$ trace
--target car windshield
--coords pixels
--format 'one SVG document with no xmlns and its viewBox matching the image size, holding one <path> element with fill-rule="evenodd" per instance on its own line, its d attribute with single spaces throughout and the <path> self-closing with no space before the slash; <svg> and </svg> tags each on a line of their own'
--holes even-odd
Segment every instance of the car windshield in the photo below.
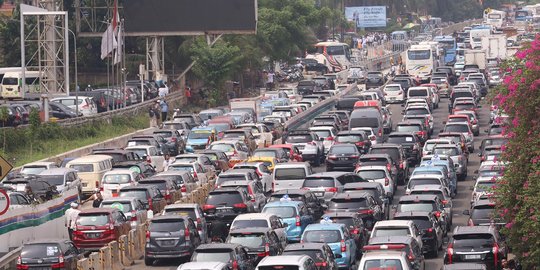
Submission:
<svg viewBox="0 0 540 270">
<path fill-rule="evenodd" d="M 452 156 L 459 155 L 459 152 L 457 148 L 451 147 L 452 148 L 446 147 L 445 148 L 439 147 L 435 147 L 433 150 L 433 154 L 444 155 Z"/>
<path fill-rule="evenodd" d="M 334 179 L 332 178 L 308 178 L 304 180 L 303 187 L 310 187 L 314 188 L 319 187 L 333 187 L 335 186 Z"/>
<path fill-rule="evenodd" d="M 211 193 L 208 197 L 206 201 L 206 204 L 210 205 L 214 205 L 218 207 L 225 206 L 231 207 L 235 204 L 239 204 L 244 203 L 240 194 L 241 193 L 235 192 L 220 192 L 216 193 Z"/>
<path fill-rule="evenodd" d="M 376 227 L 374 230 L 373 235 L 374 237 L 378 237 L 399 236 L 406 236 L 410 235 L 410 231 L 409 228 L 395 227 Z"/>
<path fill-rule="evenodd" d="M 413 136 L 411 135 L 406 135 L 404 136 L 390 136 L 387 138 L 387 142 L 390 143 L 398 144 L 409 143 L 414 143 L 415 141 Z"/>
<path fill-rule="evenodd" d="M 268 221 L 263 219 L 250 219 L 248 220 L 236 220 L 232 223 L 231 227 L 231 231 L 232 229 L 236 229 L 251 228 L 256 227 L 262 227 L 264 228 L 269 227 Z"/>
<path fill-rule="evenodd" d="M 105 176 L 104 175 L 103 181 L 102 179 L 103 184 L 125 184 L 130 182 L 131 178 L 129 174 L 110 174 Z"/>
<path fill-rule="evenodd" d="M 359 176 L 363 179 L 368 180 L 383 179 L 387 176 L 386 175 L 385 171 L 381 170 L 361 170 L 357 172 L 358 176 Z"/>
<path fill-rule="evenodd" d="M 425 203 L 419 202 L 417 203 L 400 203 L 398 206 L 398 212 L 417 211 L 422 211 L 429 212 L 434 211 L 434 208 L 433 203 Z"/>
<path fill-rule="evenodd" d="M 243 246 L 248 247 L 255 248 L 263 246 L 266 242 L 264 239 L 263 235 L 257 234 L 245 233 L 247 234 L 231 234 L 228 239 L 226 243 L 232 243 L 239 244 Z"/>
<path fill-rule="evenodd" d="M 366 260 L 363 270 L 381 270 L 385 269 L 398 270 L 402 270 L 402 264 L 400 260 L 398 259 L 379 259 L 373 260 Z"/>
<path fill-rule="evenodd" d="M 153 220 L 150 224 L 148 230 L 151 232 L 174 232 L 183 231 L 185 227 L 185 225 L 184 221 L 176 219 L 172 219 L 170 220 Z"/>
<path fill-rule="evenodd" d="M 328 204 L 328 209 L 334 209 L 332 210 L 339 209 L 348 209 L 346 210 L 352 209 L 356 209 L 369 207 L 368 203 L 366 199 L 366 198 L 343 199 L 339 199 L 333 198 Z"/>
<path fill-rule="evenodd" d="M 467 125 L 446 125 L 444 129 L 444 132 L 451 132 L 468 133 L 469 131 L 469 129 Z"/>
<path fill-rule="evenodd" d="M 420 126 L 410 125 L 398 125 L 395 131 L 398 132 L 416 132 L 421 131 L 421 127 Z"/>
<path fill-rule="evenodd" d="M 357 135 L 338 135 L 335 139 L 336 142 L 343 143 L 354 143 L 358 142 L 362 140 L 362 137 Z"/>
<path fill-rule="evenodd" d="M 281 207 L 264 207 L 262 213 L 271 214 L 275 215 L 281 218 L 291 218 L 297 216 L 297 212 L 295 207 L 279 206 Z"/>
<path fill-rule="evenodd" d="M 105 207 L 110 208 L 115 208 L 123 212 L 124 213 L 130 212 L 132 210 L 131 203 L 129 202 L 121 202 L 107 201 L 103 201 L 100 207 L 105 208 Z"/>
<path fill-rule="evenodd" d="M 211 136 L 211 131 L 201 130 L 194 130 L 196 131 L 192 131 L 189 133 L 188 140 L 191 139 L 208 139 L 209 136 Z"/>
<path fill-rule="evenodd" d="M 72 164 L 68 167 L 75 170 L 80 173 L 81 172 L 93 172 L 94 168 L 93 164 Z"/>
<path fill-rule="evenodd" d="M 329 154 L 339 155 L 342 154 L 357 154 L 357 148 L 353 145 L 335 145 L 337 146 L 332 146 L 330 149 Z"/>
<path fill-rule="evenodd" d="M 233 260 L 233 255 L 231 251 L 229 250 L 211 250 L 206 249 L 208 250 L 197 250 L 192 259 L 192 261 L 197 262 L 217 262 L 228 263 Z"/>
<path fill-rule="evenodd" d="M 485 248 L 489 248 L 493 247 L 494 240 L 492 234 L 464 234 L 460 235 L 453 235 L 453 248 L 476 248 L 480 247 Z"/>
<path fill-rule="evenodd" d="M 76 223 L 81 226 L 103 226 L 108 224 L 109 222 L 109 218 L 108 214 L 97 214 L 85 215 L 79 214 Z"/>
<path fill-rule="evenodd" d="M 33 258 L 31 259 L 37 258 L 41 259 L 53 257 L 57 257 L 63 255 L 59 245 L 54 243 L 40 243 L 38 244 L 25 244 L 21 252 L 21 258 Z"/>
<path fill-rule="evenodd" d="M 336 230 L 306 230 L 302 236 L 302 242 L 307 243 L 333 243 L 340 242 L 342 239 L 340 231 Z"/>
</svg>

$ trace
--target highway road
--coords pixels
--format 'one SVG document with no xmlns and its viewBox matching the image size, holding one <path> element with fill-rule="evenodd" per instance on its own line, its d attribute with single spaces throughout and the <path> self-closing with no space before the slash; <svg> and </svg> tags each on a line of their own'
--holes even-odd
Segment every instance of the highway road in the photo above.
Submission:
<svg viewBox="0 0 540 270">
<path fill-rule="evenodd" d="M 470 187 L 474 186 L 474 171 L 477 170 L 480 164 L 480 159 L 476 152 L 469 155 L 468 171 L 468 175 L 465 181 L 458 182 L 458 194 L 453 200 L 453 226 L 467 225 L 468 216 L 462 214 L 463 210 L 469 209 L 471 194 Z M 434 132 L 431 138 L 436 138 L 438 133 L 443 127 L 443 123 L 447 118 L 448 114 L 448 99 L 444 98 L 439 105 L 439 108 L 434 110 L 434 117 L 435 121 Z M 481 141 L 486 136 L 483 130 L 487 129 L 489 122 L 489 106 L 482 102 L 483 107 L 479 109 L 480 126 L 480 136 L 475 137 L 475 149 L 478 149 Z M 437 258 L 430 259 L 426 259 L 425 270 L 436 270 L 441 268 L 443 264 L 443 256 L 446 249 L 446 241 L 442 252 L 441 250 Z M 160 260 L 151 268 L 162 269 L 175 269 L 186 260 Z M 391 104 L 390 107 L 392 114 L 392 118 L 394 126 L 402 119 L 401 113 L 403 108 L 398 104 Z M 143 260 L 138 260 L 135 265 L 129 268 L 135 270 L 150 268 L 145 266 Z M 393 201 L 398 202 L 400 196 L 404 195 L 404 187 L 400 186 Z M 322 172 L 326 170 L 325 166 L 323 165 L 314 169 L 317 172 Z"/>
</svg>

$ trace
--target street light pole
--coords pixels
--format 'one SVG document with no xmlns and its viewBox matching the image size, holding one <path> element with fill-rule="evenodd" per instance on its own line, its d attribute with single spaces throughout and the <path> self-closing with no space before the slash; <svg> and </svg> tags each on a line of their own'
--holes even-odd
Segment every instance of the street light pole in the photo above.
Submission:
<svg viewBox="0 0 540 270">
<path fill-rule="evenodd" d="M 77 57 L 77 47 L 76 36 L 74 32 L 72 30 L 68 29 L 67 30 L 73 35 L 74 45 L 74 72 L 75 76 L 74 80 L 75 84 L 76 98 L 75 105 L 76 103 L 75 109 L 76 107 L 76 114 L 77 118 L 79 116 L 78 101 L 79 94 L 78 77 L 78 72 L 77 68 L 78 64 Z"/>
</svg>

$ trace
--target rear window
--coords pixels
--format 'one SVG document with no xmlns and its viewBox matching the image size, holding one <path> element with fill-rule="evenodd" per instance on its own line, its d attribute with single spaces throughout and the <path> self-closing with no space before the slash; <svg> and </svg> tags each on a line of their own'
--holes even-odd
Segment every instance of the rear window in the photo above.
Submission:
<svg viewBox="0 0 540 270">
<path fill-rule="evenodd" d="M 469 132 L 469 129 L 467 125 L 448 125 L 444 127 L 444 132 L 454 132 L 465 133 Z"/>
<path fill-rule="evenodd" d="M 357 172 L 358 176 L 359 176 L 363 179 L 368 180 L 383 179 L 387 176 L 386 175 L 385 171 L 381 170 L 362 170 Z"/>
<path fill-rule="evenodd" d="M 428 96 L 428 90 L 426 89 L 409 89 L 408 93 L 409 97 L 424 97 Z"/>
<path fill-rule="evenodd" d="M 266 242 L 264 236 L 260 234 L 257 234 L 248 233 L 244 234 L 232 234 L 230 235 L 228 240 L 226 241 L 229 243 L 235 243 L 247 247 L 255 248 L 263 246 Z"/>
<path fill-rule="evenodd" d="M 222 144 L 214 144 L 209 147 L 209 149 L 213 150 L 217 150 L 225 152 L 233 152 L 235 150 L 233 145 L 228 144 L 224 144 L 220 143 Z"/>
<path fill-rule="evenodd" d="M 374 154 L 387 154 L 391 156 L 394 161 L 395 161 L 399 160 L 399 156 L 400 157 L 398 148 L 371 148 L 369 153 Z"/>
<path fill-rule="evenodd" d="M 122 197 L 132 197 L 145 201 L 147 200 L 147 194 L 145 190 L 130 190 L 128 191 L 121 191 L 119 196 Z"/>
<path fill-rule="evenodd" d="M 131 179 L 130 175 L 126 174 L 111 174 L 104 176 L 102 183 L 104 184 L 124 184 L 129 183 Z"/>
<path fill-rule="evenodd" d="M 198 219 L 197 218 L 195 211 L 193 208 L 167 208 L 164 210 L 165 214 L 171 214 L 186 215 L 193 219 L 194 220 Z"/>
<path fill-rule="evenodd" d="M 467 248 L 476 247 L 489 248 L 493 247 L 494 240 L 492 235 L 490 234 L 465 234 L 459 235 L 459 234 L 453 236 L 453 247 L 456 248 Z"/>
<path fill-rule="evenodd" d="M 484 206 L 482 206 L 473 208 L 472 212 L 471 213 L 471 219 L 475 220 L 478 219 L 490 219 L 494 218 L 495 211 L 494 206 L 486 205 Z"/>
<path fill-rule="evenodd" d="M 242 196 L 237 192 L 220 192 L 216 193 L 210 193 L 210 194 L 207 199 L 206 204 L 220 206 L 226 206 L 231 207 L 235 204 L 243 203 Z"/>
<path fill-rule="evenodd" d="M 374 237 L 378 237 L 399 236 L 406 236 L 410 235 L 410 231 L 409 228 L 403 227 L 379 227 L 374 229 L 375 230 L 373 234 Z"/>
<path fill-rule="evenodd" d="M 272 266 L 258 266 L 257 268 L 260 270 L 299 270 L 299 266 L 293 265 L 274 265 Z"/>
<path fill-rule="evenodd" d="M 473 92 L 465 91 L 461 91 L 457 92 L 454 92 L 452 96 L 455 100 L 455 98 L 464 97 L 474 97 L 472 93 Z"/>
<path fill-rule="evenodd" d="M 192 165 L 176 165 L 174 164 L 170 166 L 169 165 L 168 170 L 173 171 L 182 171 L 193 172 L 193 170 L 194 170 Z"/>
<path fill-rule="evenodd" d="M 425 115 L 429 114 L 429 113 L 428 109 L 424 108 L 410 108 L 405 111 L 405 115 Z"/>
<path fill-rule="evenodd" d="M 169 131 L 155 131 L 154 134 L 159 135 L 160 135 L 165 138 L 173 137 L 172 136 L 173 133 Z"/>
<path fill-rule="evenodd" d="M 78 172 L 92 172 L 94 171 L 94 167 L 93 164 L 71 164 L 69 168 L 71 168 L 77 171 Z"/>
<path fill-rule="evenodd" d="M 280 207 L 264 207 L 262 213 L 272 214 L 277 216 L 281 218 L 291 218 L 297 216 L 297 212 L 295 207 L 291 207 L 284 206 Z"/>
<path fill-rule="evenodd" d="M 78 218 L 77 219 L 77 225 L 84 226 L 103 226 L 108 224 L 109 222 L 109 215 L 107 214 L 79 214 Z"/>
<path fill-rule="evenodd" d="M 369 158 L 363 157 L 365 158 L 360 158 L 359 162 L 364 166 L 386 166 L 388 162 L 389 161 L 385 158 Z"/>
<path fill-rule="evenodd" d="M 398 125 L 395 131 L 398 132 L 415 132 L 420 131 L 422 130 L 420 126 L 414 125 Z"/>
<path fill-rule="evenodd" d="M 246 177 L 246 175 L 240 174 L 222 174 L 218 176 L 218 182 L 221 183 L 228 181 L 242 181 L 247 180 Z"/>
<path fill-rule="evenodd" d="M 361 127 L 366 127 L 375 128 L 379 127 L 379 120 L 378 118 L 360 117 L 354 117 L 356 118 L 351 118 L 350 123 L 350 128 Z"/>
<path fill-rule="evenodd" d="M 123 213 L 130 212 L 132 209 L 131 203 L 129 202 L 117 202 L 107 201 L 102 203 L 100 207 L 115 208 L 123 212 Z"/>
<path fill-rule="evenodd" d="M 275 180 L 288 180 L 295 179 L 293 180 L 305 179 L 306 175 L 305 169 L 303 168 L 280 168 L 274 170 L 274 176 Z"/>
<path fill-rule="evenodd" d="M 266 157 L 277 158 L 277 151 L 269 150 L 257 150 L 253 153 L 253 157 Z"/>
<path fill-rule="evenodd" d="M 313 140 L 311 136 L 312 135 L 307 134 L 305 135 L 298 135 L 288 136 L 286 140 L 287 143 L 305 143 L 310 142 Z"/>
<path fill-rule="evenodd" d="M 374 260 L 366 260 L 363 270 L 403 270 L 402 265 L 399 259 L 378 259 Z"/>
<path fill-rule="evenodd" d="M 353 218 L 347 217 L 332 217 L 331 219 L 334 223 L 341 224 L 347 225 L 345 226 L 348 228 L 350 228 L 350 226 L 355 226 Z"/>
<path fill-rule="evenodd" d="M 336 142 L 343 143 L 355 143 L 361 141 L 363 138 L 361 136 L 355 135 L 338 135 L 335 139 Z"/>
<path fill-rule="evenodd" d="M 249 220 L 236 220 L 232 223 L 231 228 L 231 230 L 234 229 L 250 228 L 255 227 L 261 227 L 265 228 L 269 227 L 268 221 L 263 219 L 251 219 Z"/>
<path fill-rule="evenodd" d="M 150 223 L 149 227 L 149 231 L 158 232 L 173 232 L 180 231 L 184 230 L 185 226 L 184 221 L 179 220 L 175 219 L 176 220 L 154 220 Z"/>
<path fill-rule="evenodd" d="M 163 191 L 168 189 L 167 184 L 168 183 L 164 180 L 156 180 L 150 181 L 144 180 L 146 181 L 141 181 L 140 180 L 139 185 L 143 185 L 152 186 L 156 187 L 158 190 Z"/>
<path fill-rule="evenodd" d="M 345 210 L 351 209 L 355 209 L 368 207 L 367 199 L 363 198 L 356 198 L 354 199 L 332 199 L 328 204 L 328 208 L 331 209 L 347 209 Z"/>
<path fill-rule="evenodd" d="M 429 202 L 401 202 L 398 206 L 398 212 L 416 211 L 420 211 L 431 212 L 435 210 L 435 207 L 433 203 Z"/>
<path fill-rule="evenodd" d="M 338 145 L 330 148 L 329 154 L 353 154 L 357 153 L 357 148 L 353 145 Z"/>
<path fill-rule="evenodd" d="M 335 185 L 334 179 L 332 178 L 308 178 L 304 180 L 303 187 L 310 187 L 314 188 L 319 187 L 334 187 Z"/>
<path fill-rule="evenodd" d="M 451 147 L 453 148 L 447 148 L 437 147 L 433 149 L 433 153 L 436 154 L 441 155 L 445 155 L 452 156 L 459 155 L 459 153 L 458 149 Z"/>
<path fill-rule="evenodd" d="M 417 226 L 419 229 L 424 230 L 432 227 L 433 225 L 432 223 L 427 216 L 425 217 L 397 217 L 393 219 L 400 220 L 410 220 L 414 222 Z"/>
<path fill-rule="evenodd" d="M 21 257 L 24 258 L 41 258 L 56 257 L 60 255 L 63 255 L 59 245 L 52 243 L 48 244 L 45 243 L 41 244 L 25 244 L 21 252 Z"/>
<path fill-rule="evenodd" d="M 173 162 L 180 163 L 191 163 L 189 162 L 197 161 L 197 157 L 181 157 L 179 158 L 175 158 L 175 161 Z"/>
<path fill-rule="evenodd" d="M 341 234 L 339 230 L 308 230 L 310 231 L 305 231 L 303 235 L 302 236 L 302 242 L 309 243 L 333 243 L 340 242 L 342 239 Z"/>
<path fill-rule="evenodd" d="M 233 252 L 229 249 L 198 249 L 192 258 L 192 261 L 197 262 L 217 262 L 228 263 L 233 260 L 234 260 L 233 256 Z"/>
<path fill-rule="evenodd" d="M 414 136 L 410 135 L 405 135 L 407 136 L 389 136 L 387 140 L 388 143 L 402 144 L 405 143 L 415 143 Z"/>
<path fill-rule="evenodd" d="M 330 131 L 326 130 L 319 130 L 315 131 L 312 131 L 320 138 L 326 138 L 331 136 L 331 135 Z"/>
<path fill-rule="evenodd" d="M 285 250 L 282 255 L 305 255 L 310 256 L 313 260 L 317 261 L 321 261 L 325 260 L 324 255 L 321 250 L 310 250 L 302 249 L 300 250 Z"/>
</svg>

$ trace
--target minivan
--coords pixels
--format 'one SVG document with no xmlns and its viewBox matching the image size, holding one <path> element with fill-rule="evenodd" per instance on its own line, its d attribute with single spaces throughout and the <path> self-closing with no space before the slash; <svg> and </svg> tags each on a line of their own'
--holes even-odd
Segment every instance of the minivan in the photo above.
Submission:
<svg viewBox="0 0 540 270">
<path fill-rule="evenodd" d="M 377 138 L 376 139 L 377 142 L 382 142 L 384 134 L 384 128 L 383 117 L 380 111 L 376 109 L 367 109 L 357 109 L 352 112 L 350 117 L 349 126 L 349 130 L 354 130 L 354 128 L 363 127 L 368 127 L 372 129 Z"/>
<path fill-rule="evenodd" d="M 83 195 L 90 195 L 94 193 L 95 189 L 100 187 L 101 181 L 105 173 L 112 170 L 113 158 L 107 155 L 88 155 L 69 161 L 66 165 L 66 167 L 76 170 L 78 175 L 82 180 L 82 191 Z"/>
<path fill-rule="evenodd" d="M 274 169 L 273 178 L 273 188 L 274 192 L 281 190 L 288 189 L 301 189 L 306 176 L 313 174 L 312 168 L 309 162 L 288 162 L 286 163 L 277 164 Z"/>
<path fill-rule="evenodd" d="M 407 99 L 414 98 L 425 98 L 428 102 L 430 105 L 430 109 L 433 109 L 432 104 L 433 98 L 432 93 L 428 87 L 422 87 L 412 87 L 408 89 L 407 94 Z"/>
</svg>

